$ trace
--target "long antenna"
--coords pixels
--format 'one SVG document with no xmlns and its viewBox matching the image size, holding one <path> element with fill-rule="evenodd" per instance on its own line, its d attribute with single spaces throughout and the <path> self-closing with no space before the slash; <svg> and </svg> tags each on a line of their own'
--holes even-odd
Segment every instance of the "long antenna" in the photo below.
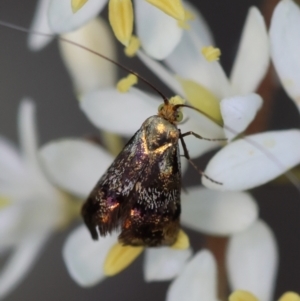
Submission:
<svg viewBox="0 0 300 301">
<path fill-rule="evenodd" d="M 14 30 L 20 31 L 25 33 L 34 34 L 47 37 L 53 37 L 59 40 L 85 50 L 102 58 L 108 61 L 122 69 L 136 76 L 142 81 L 150 87 L 157 93 L 161 96 L 163 100 L 166 105 L 170 103 L 169 102 L 168 98 L 145 78 L 137 73 L 131 69 L 120 63 L 111 59 L 108 57 L 98 52 L 88 48 L 74 41 L 58 36 L 52 34 L 44 33 L 33 30 L 28 29 L 24 27 L 0 20 L 0 25 Z"/>
</svg>

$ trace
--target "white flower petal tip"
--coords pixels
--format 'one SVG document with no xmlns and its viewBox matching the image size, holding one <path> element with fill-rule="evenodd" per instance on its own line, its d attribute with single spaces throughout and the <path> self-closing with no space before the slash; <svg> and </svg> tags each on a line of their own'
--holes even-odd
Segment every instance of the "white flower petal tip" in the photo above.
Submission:
<svg viewBox="0 0 300 301">
<path fill-rule="evenodd" d="M 151 96 L 135 88 L 131 88 L 129 92 L 125 93 L 119 93 L 116 89 L 112 88 L 111 89 L 107 88 L 88 93 L 83 96 L 80 106 L 83 111 L 91 122 L 98 128 L 122 135 L 129 136 L 133 135 L 147 118 L 157 113 L 157 110 L 159 102 L 157 97 Z M 133 108 L 135 109 L 128 110 L 128 108 Z"/>
<path fill-rule="evenodd" d="M 182 205 L 182 214 L 181 219 L 183 225 L 194 230 L 210 235 L 227 236 L 244 230 L 254 223 L 258 215 L 258 207 L 255 201 L 250 194 L 242 192 L 223 192 L 211 190 L 203 188 L 189 188 L 188 193 L 183 196 Z"/>
<path fill-rule="evenodd" d="M 223 184 L 216 184 L 202 176 L 202 182 L 206 187 L 219 190 L 247 190 L 264 184 L 274 179 L 288 170 L 300 163 L 300 131 L 295 129 L 294 130 L 276 131 L 252 135 L 231 143 L 219 151 L 210 161 L 204 173 L 216 181 Z"/>
<path fill-rule="evenodd" d="M 150 248 L 146 250 L 145 254 L 144 273 L 144 277 L 147 282 L 156 281 L 165 281 L 170 280 L 176 277 L 182 270 L 188 259 L 191 257 L 192 253 L 191 249 L 183 250 L 175 250 L 166 246 L 161 248 L 153 249 Z"/>
<path fill-rule="evenodd" d="M 40 151 L 41 162 L 45 172 L 54 183 L 60 187 L 80 197 L 86 197 L 90 192 L 101 176 L 111 163 L 113 159 L 111 155 L 110 155 L 100 147 L 90 142 L 78 139 L 66 139 L 60 141 L 52 142 L 45 145 Z"/>
<path fill-rule="evenodd" d="M 244 96 L 236 96 L 228 98 L 223 99 L 220 105 L 222 116 L 223 117 L 225 134 L 228 140 L 232 139 L 239 134 L 243 132 L 254 119 L 258 110 L 261 108 L 263 102 L 261 97 L 257 94 L 252 93 Z"/>
<path fill-rule="evenodd" d="M 134 4 L 135 4 L 135 12 L 137 32 L 138 36 L 141 41 L 142 46 L 146 53 L 150 56 L 156 59 L 161 60 L 165 58 L 170 54 L 180 41 L 182 34 L 182 29 L 178 25 L 176 20 L 145 1 L 136 0 Z"/>
<path fill-rule="evenodd" d="M 298 5 L 293 1 L 289 0 L 285 0 L 279 2 L 274 11 L 271 22 L 270 31 L 271 54 L 275 68 L 283 86 L 288 95 L 291 97 L 300 110 L 300 64 L 298 52 L 300 45 L 300 36 L 299 32 L 300 22 L 300 10 Z"/>
<path fill-rule="evenodd" d="M 30 30 L 47 34 L 53 34 L 53 32 L 50 28 L 48 22 L 48 14 L 47 16 L 49 5 L 51 0 L 39 0 L 36 9 L 32 23 L 30 27 Z M 52 36 L 42 36 L 37 34 L 31 33 L 30 33 L 27 40 L 28 48 L 32 51 L 38 51 L 45 47 L 46 46 L 54 39 L 54 35 Z"/>
<path fill-rule="evenodd" d="M 230 78 L 233 90 L 235 94 L 246 94 L 255 91 L 266 73 L 270 62 L 270 53 L 269 40 L 265 22 L 262 15 L 256 7 L 250 7 L 248 15 L 244 27 L 241 40 L 236 58 Z"/>
<path fill-rule="evenodd" d="M 278 262 L 278 254 L 276 242 L 273 233 L 266 223 L 260 220 L 259 220 L 245 231 L 234 235 L 231 237 L 229 242 L 226 261 L 229 274 L 229 280 L 232 290 L 243 290 L 250 291 L 262 301 L 268 301 L 272 300 Z"/>
<path fill-rule="evenodd" d="M 206 250 L 202 250 L 195 255 L 186 265 L 182 272 L 179 275 L 171 284 L 167 293 L 166 301 L 180 301 L 184 300 L 195 301 L 203 300 L 210 301 L 216 301 L 217 299 L 216 293 L 217 271 L 216 264 L 215 260 L 213 256 L 210 252 Z"/>
<path fill-rule="evenodd" d="M 35 116 L 36 110 L 35 103 L 29 98 L 24 98 L 21 102 L 19 107 L 18 118 L 18 123 L 21 146 L 26 160 L 32 164 L 35 168 L 39 169 L 37 159 L 37 133 Z"/>
<path fill-rule="evenodd" d="M 110 87 L 114 85 L 117 80 L 117 69 L 115 65 L 86 50 L 65 42 L 59 40 L 59 48 L 64 62 L 71 76 L 76 93 L 80 95 L 87 92 L 106 87 Z M 82 27 L 75 31 L 63 35 L 62 37 L 84 46 L 84 47 L 107 56 L 112 60 L 116 59 L 115 40 L 107 23 L 102 18 L 95 18 Z"/>
<path fill-rule="evenodd" d="M 105 278 L 103 267 L 107 255 L 110 249 L 117 241 L 117 235 L 108 236 L 104 238 L 100 237 L 99 241 L 92 240 L 90 234 L 84 225 L 80 226 L 69 235 L 63 247 L 63 257 L 69 273 L 73 280 L 81 286 L 86 287 L 92 286 L 98 283 Z"/>
<path fill-rule="evenodd" d="M 52 31 L 56 33 L 63 33 L 67 32 L 72 31 L 80 27 L 90 20 L 97 16 L 107 2 L 106 0 L 89 0 L 80 10 L 75 13 L 73 13 L 71 4 L 71 0 L 51 0 L 49 7 L 48 15 L 49 19 L 49 24 Z"/>
</svg>

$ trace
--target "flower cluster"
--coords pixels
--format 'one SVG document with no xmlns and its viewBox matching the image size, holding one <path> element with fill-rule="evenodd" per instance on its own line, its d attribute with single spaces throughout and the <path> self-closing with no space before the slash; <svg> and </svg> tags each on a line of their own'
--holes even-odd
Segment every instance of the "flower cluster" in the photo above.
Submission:
<svg viewBox="0 0 300 301">
<path fill-rule="evenodd" d="M 260 133 L 239 139 L 256 116 L 263 103 L 261 96 L 255 93 L 267 71 L 271 57 L 283 86 L 299 107 L 299 90 L 300 64 L 295 51 L 299 45 L 300 8 L 291 0 L 281 0 L 274 11 L 269 34 L 262 15 L 255 6 L 249 9 L 231 74 L 227 76 L 219 61 L 220 50 L 214 47 L 214 40 L 204 18 L 190 3 L 167 0 L 135 0 L 135 9 L 137 35 L 141 48 L 134 51 L 141 61 L 161 79 L 170 89 L 203 114 L 189 108 L 184 108 L 184 122 L 178 125 L 182 133 L 193 132 L 214 142 L 187 136 L 186 143 L 192 160 L 213 149 L 221 148 L 211 159 L 202 178 L 203 187 L 195 185 L 182 195 L 182 226 L 205 235 L 227 237 L 226 264 L 230 288 L 234 292 L 228 299 L 272 301 L 278 263 L 278 248 L 272 231 L 266 223 L 258 218 L 258 207 L 254 198 L 246 191 L 272 180 L 300 163 L 300 131 L 296 129 Z M 78 215 L 78 206 L 86 198 L 100 177 L 114 160 L 113 154 L 94 142 L 79 138 L 66 138 L 49 142 L 38 149 L 35 128 L 33 102 L 26 100 L 20 104 L 19 122 L 22 156 L 4 138 L 0 138 L 0 255 L 10 249 L 11 254 L 0 274 L 0 298 L 6 296 L 22 279 L 29 270 L 48 237 Z M 108 134 L 110 150 L 120 141 L 119 136 L 127 138 L 133 135 L 146 118 L 157 113 L 159 97 L 131 86 L 124 94 L 116 88 L 118 80 L 116 66 L 83 49 L 65 42 L 67 40 L 75 42 L 112 59 L 116 59 L 114 39 L 105 21 L 97 16 L 107 2 L 103 0 L 39 0 L 28 42 L 30 50 L 39 50 L 51 40 L 53 36 L 39 36 L 36 32 L 60 34 L 59 46 L 62 57 L 71 77 L 80 109 L 90 122 L 102 132 L 115 133 L 118 137 Z M 217 300 L 217 267 L 213 254 L 206 249 L 194 254 L 184 233 L 176 247 L 146 248 L 119 245 L 116 232 L 93 242 L 86 227 L 82 224 L 69 234 L 63 248 L 63 258 L 71 276 L 80 286 L 92 286 L 126 268 L 141 252 L 145 250 L 144 277 L 146 281 L 174 280 L 167 293 L 167 301 L 186 300 Z M 109 20 L 116 37 L 127 47 L 132 42 L 133 12 L 131 1 L 109 0 Z M 279 300 L 299 300 L 299 295 L 287 294 Z M 182 173 L 186 173 L 188 162 L 181 157 Z M 228 139 L 226 144 L 219 139 Z"/>
</svg>

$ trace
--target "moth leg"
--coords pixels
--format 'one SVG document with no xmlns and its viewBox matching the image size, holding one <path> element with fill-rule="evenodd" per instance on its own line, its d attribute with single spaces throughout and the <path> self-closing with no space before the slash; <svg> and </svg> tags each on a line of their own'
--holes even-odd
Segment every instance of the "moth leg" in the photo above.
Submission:
<svg viewBox="0 0 300 301">
<path fill-rule="evenodd" d="M 208 176 L 200 169 L 198 167 L 190 158 L 187 147 L 186 146 L 185 142 L 183 138 L 184 137 L 183 134 L 181 134 L 181 132 L 179 137 L 183 148 L 184 154 L 184 156 L 197 171 L 200 174 L 212 182 L 217 184 L 222 185 L 222 183 L 214 180 Z"/>
<path fill-rule="evenodd" d="M 187 132 L 182 134 L 181 135 L 182 138 L 186 136 L 192 135 L 197 138 L 200 139 L 210 141 L 227 141 L 227 138 L 221 138 L 215 139 L 205 138 L 196 133 L 192 131 Z"/>
</svg>

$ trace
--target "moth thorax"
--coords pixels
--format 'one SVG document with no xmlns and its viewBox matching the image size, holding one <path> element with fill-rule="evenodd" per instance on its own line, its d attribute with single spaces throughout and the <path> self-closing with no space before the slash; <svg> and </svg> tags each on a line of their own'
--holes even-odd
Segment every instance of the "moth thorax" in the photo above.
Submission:
<svg viewBox="0 0 300 301">
<path fill-rule="evenodd" d="M 153 151 L 159 149 L 164 150 L 173 145 L 177 143 L 179 138 L 179 132 L 176 125 L 172 124 L 163 118 L 158 116 L 152 116 L 146 120 L 144 124 L 145 126 L 145 136 L 147 147 L 149 151 Z"/>
</svg>

